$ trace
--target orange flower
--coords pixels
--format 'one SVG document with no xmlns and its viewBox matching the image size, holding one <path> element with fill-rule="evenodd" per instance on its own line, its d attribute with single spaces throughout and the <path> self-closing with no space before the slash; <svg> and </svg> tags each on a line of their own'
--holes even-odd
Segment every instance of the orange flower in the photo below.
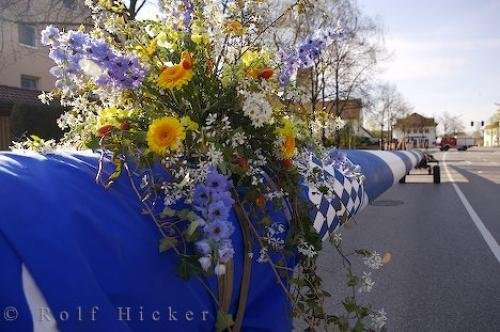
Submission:
<svg viewBox="0 0 500 332">
<path fill-rule="evenodd" d="M 224 32 L 228 34 L 232 34 L 234 35 L 241 36 L 245 33 L 246 29 L 244 27 L 239 21 L 235 20 L 229 20 L 225 22 L 224 27 Z"/>
<path fill-rule="evenodd" d="M 293 160 L 289 159 L 284 159 L 283 161 L 282 159 L 282 164 L 285 169 L 291 168 L 293 165 Z"/>
<path fill-rule="evenodd" d="M 267 80 L 272 77 L 272 76 L 274 72 L 272 68 L 266 67 L 262 69 L 261 69 L 259 74 L 259 78 L 263 78 L 263 79 Z"/>
<path fill-rule="evenodd" d="M 193 60 L 191 54 L 187 51 L 183 51 L 181 55 L 181 63 L 184 69 L 188 70 L 192 69 L 193 65 Z"/>
<path fill-rule="evenodd" d="M 238 166 L 240 167 L 243 172 L 247 172 L 249 169 L 249 163 L 248 159 L 241 157 L 237 159 Z"/>
<path fill-rule="evenodd" d="M 157 80 L 158 86 L 165 89 L 179 89 L 186 85 L 193 77 L 193 62 L 190 52 L 184 51 L 181 56 L 181 60 L 179 64 L 176 64 L 172 66 L 167 66 L 163 68 Z"/>
<path fill-rule="evenodd" d="M 97 136 L 102 137 L 107 136 L 115 127 L 112 125 L 105 125 L 101 127 L 97 130 Z"/>
<path fill-rule="evenodd" d="M 259 194 L 256 199 L 256 204 L 258 207 L 262 208 L 264 207 L 266 202 L 265 197 L 263 194 Z"/>
<path fill-rule="evenodd" d="M 296 143 L 295 136 L 291 135 L 288 135 L 283 137 L 283 141 L 282 154 L 284 159 L 289 159 L 293 158 L 296 152 Z"/>
</svg>

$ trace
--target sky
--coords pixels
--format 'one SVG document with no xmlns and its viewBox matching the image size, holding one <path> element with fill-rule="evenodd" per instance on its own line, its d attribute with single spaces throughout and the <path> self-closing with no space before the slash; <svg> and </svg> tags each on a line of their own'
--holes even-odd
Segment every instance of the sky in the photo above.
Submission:
<svg viewBox="0 0 500 332">
<path fill-rule="evenodd" d="M 467 130 L 471 130 L 471 122 L 487 121 L 496 109 L 500 108 L 494 103 L 500 103 L 500 0 L 421 0 L 417 1 L 403 0 L 357 0 L 365 14 L 374 17 L 384 30 L 386 47 L 391 58 L 383 64 L 380 79 L 394 83 L 413 107 L 414 111 L 424 115 L 437 117 L 445 111 L 459 116 Z"/>
</svg>

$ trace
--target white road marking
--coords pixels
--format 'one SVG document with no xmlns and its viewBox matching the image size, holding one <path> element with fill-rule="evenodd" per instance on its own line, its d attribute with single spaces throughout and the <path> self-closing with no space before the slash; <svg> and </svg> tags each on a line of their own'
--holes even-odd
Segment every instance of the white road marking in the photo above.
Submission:
<svg viewBox="0 0 500 332">
<path fill-rule="evenodd" d="M 470 217 L 479 231 L 483 238 L 494 255 L 500 264 L 500 246 L 492 235 L 488 230 L 463 193 L 457 184 L 455 183 L 446 163 L 446 153 L 444 153 L 443 158 L 443 162 L 445 170 L 449 179 L 462 203 L 466 209 Z"/>
</svg>

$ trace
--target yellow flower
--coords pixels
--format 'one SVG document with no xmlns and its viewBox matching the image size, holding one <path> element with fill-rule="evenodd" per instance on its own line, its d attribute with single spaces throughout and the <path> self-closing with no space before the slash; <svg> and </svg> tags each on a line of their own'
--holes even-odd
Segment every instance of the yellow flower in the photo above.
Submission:
<svg viewBox="0 0 500 332">
<path fill-rule="evenodd" d="M 205 31 L 202 24 L 199 20 L 195 20 L 192 24 L 191 39 L 195 44 L 208 44 L 209 42 L 208 34 Z"/>
<path fill-rule="evenodd" d="M 149 126 L 147 134 L 147 141 L 149 149 L 158 155 L 163 156 L 169 151 L 175 151 L 179 149 L 183 140 L 185 139 L 185 131 L 183 126 L 179 120 L 174 117 L 167 116 L 154 120 Z"/>
<path fill-rule="evenodd" d="M 246 30 L 244 27 L 239 21 L 235 20 L 227 20 L 224 24 L 224 32 L 228 34 L 232 34 L 238 36 L 243 36 Z"/>
<path fill-rule="evenodd" d="M 186 85 L 193 77 L 193 69 L 192 71 L 193 62 L 192 58 L 189 52 L 183 51 L 180 63 L 171 66 L 167 66 L 163 68 L 157 80 L 158 86 L 165 89 L 179 89 Z"/>
<path fill-rule="evenodd" d="M 97 124 L 97 128 L 107 125 L 118 126 L 122 123 L 125 118 L 129 117 L 131 112 L 129 110 L 119 109 L 115 107 L 108 107 L 110 108 L 101 109 L 98 113 Z"/>
<path fill-rule="evenodd" d="M 157 48 L 157 39 L 155 38 L 153 39 L 152 39 L 150 43 L 146 48 L 145 50 L 147 55 L 151 56 L 152 55 L 156 52 Z"/>
<path fill-rule="evenodd" d="M 199 124 L 191 119 L 189 116 L 185 116 L 181 118 L 181 124 L 187 129 L 185 130 L 189 130 L 193 131 L 198 129 L 199 128 Z"/>
<path fill-rule="evenodd" d="M 276 133 L 281 136 L 283 140 L 282 151 L 282 159 L 290 159 L 294 157 L 296 153 L 296 140 L 295 136 L 296 132 L 295 126 L 293 124 L 288 118 L 282 119 L 283 127 L 277 128 Z"/>
</svg>

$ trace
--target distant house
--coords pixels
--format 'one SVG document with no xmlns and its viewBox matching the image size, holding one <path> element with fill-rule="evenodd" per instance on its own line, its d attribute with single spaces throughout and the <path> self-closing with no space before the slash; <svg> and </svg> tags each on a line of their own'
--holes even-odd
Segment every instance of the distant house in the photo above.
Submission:
<svg viewBox="0 0 500 332">
<path fill-rule="evenodd" d="M 487 147 L 496 147 L 500 146 L 500 122 L 492 122 L 488 124 L 487 124 L 484 129 L 484 146 Z"/>
<path fill-rule="evenodd" d="M 45 109 L 45 105 L 41 104 L 36 97 L 42 91 L 53 90 L 55 79 L 49 74 L 49 70 L 54 64 L 48 56 L 49 49 L 40 43 L 40 32 L 49 24 L 53 24 L 63 29 L 75 29 L 81 24 L 89 24 L 91 12 L 84 4 L 84 0 L 17 0 L 15 1 L 0 1 L 0 130 L 0 150 L 5 149 L 10 145 L 12 125 L 9 123 L 12 111 L 16 106 L 23 105 Z"/>
<path fill-rule="evenodd" d="M 364 122 L 363 105 L 361 99 L 357 98 L 353 98 L 346 100 L 341 100 L 338 105 L 338 110 L 340 113 L 340 118 L 348 124 L 352 130 L 352 136 L 364 137 L 373 141 L 374 139 L 370 132 L 362 126 Z M 337 111 L 337 105 L 335 101 L 329 100 L 324 103 L 322 102 L 318 102 L 315 108 L 317 112 L 323 110 L 330 114 L 335 114 Z M 311 110 L 311 105 L 309 104 L 304 106 L 309 113 Z"/>
<path fill-rule="evenodd" d="M 427 118 L 417 113 L 413 113 L 405 118 L 398 119 L 393 130 L 393 137 L 399 142 L 397 143 L 407 147 L 424 148 L 432 146 L 436 143 L 437 135 L 436 130 L 437 124 L 434 118 Z"/>
</svg>

